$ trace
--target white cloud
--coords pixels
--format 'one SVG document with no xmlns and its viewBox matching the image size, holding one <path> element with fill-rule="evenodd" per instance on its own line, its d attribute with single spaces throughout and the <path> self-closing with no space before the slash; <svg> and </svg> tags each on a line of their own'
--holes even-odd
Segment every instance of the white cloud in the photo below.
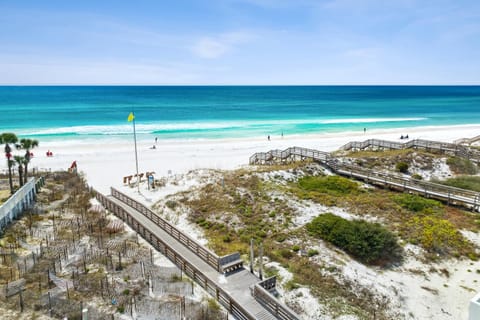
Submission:
<svg viewBox="0 0 480 320">
<path fill-rule="evenodd" d="M 231 33 L 226 33 L 213 37 L 211 36 L 207 37 L 203 37 L 197 40 L 191 49 L 193 53 L 199 57 L 207 59 L 215 59 L 220 57 L 232 50 L 239 45 L 247 42 L 254 38 L 251 34 L 244 32 L 229 32 Z"/>
<path fill-rule="evenodd" d="M 211 59 L 217 58 L 223 55 L 230 49 L 228 45 L 217 40 L 209 37 L 205 37 L 198 40 L 194 46 L 192 47 L 192 51 L 197 55 L 202 58 Z"/>
</svg>

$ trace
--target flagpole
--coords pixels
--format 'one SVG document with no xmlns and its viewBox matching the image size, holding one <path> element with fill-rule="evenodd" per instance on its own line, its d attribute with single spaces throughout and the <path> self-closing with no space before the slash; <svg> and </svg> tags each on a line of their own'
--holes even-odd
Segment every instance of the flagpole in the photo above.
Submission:
<svg viewBox="0 0 480 320">
<path fill-rule="evenodd" d="M 135 123 L 135 117 L 133 112 L 132 111 L 133 117 L 133 127 L 134 137 L 135 155 L 136 166 L 137 182 L 137 191 L 140 193 L 139 187 L 140 177 L 139 178 L 138 163 L 137 146 L 136 136 Z"/>
</svg>

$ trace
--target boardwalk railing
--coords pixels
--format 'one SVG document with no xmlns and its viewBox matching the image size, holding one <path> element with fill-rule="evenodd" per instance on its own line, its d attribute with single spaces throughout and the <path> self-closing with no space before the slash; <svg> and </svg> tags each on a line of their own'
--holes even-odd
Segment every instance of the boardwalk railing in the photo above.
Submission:
<svg viewBox="0 0 480 320">
<path fill-rule="evenodd" d="M 185 234 L 180 230 L 159 216 L 142 204 L 113 188 L 111 188 L 111 192 L 112 196 L 130 206 L 138 211 L 174 238 L 216 270 L 221 273 L 230 273 L 243 267 L 243 263 L 238 252 L 233 253 L 219 258 L 217 255 L 196 242 L 196 241 Z"/>
<path fill-rule="evenodd" d="M 280 152 L 276 150 L 264 153 L 257 153 L 250 157 L 250 164 L 269 164 L 291 160 L 295 160 L 295 156 L 301 156 L 301 158 L 309 158 L 322 163 L 332 169 L 335 173 L 347 176 L 374 184 L 378 184 L 383 186 L 397 189 L 403 191 L 411 191 L 429 197 L 438 199 L 446 202 L 449 204 L 463 205 L 477 212 L 480 207 L 480 193 L 459 188 L 452 187 L 430 182 L 426 182 L 401 176 L 376 171 L 357 166 L 345 164 L 333 157 L 330 153 L 297 147 L 292 147 Z M 268 158 L 266 155 L 275 155 L 275 157 Z M 378 140 L 378 145 L 386 141 Z M 352 142 L 352 147 L 357 142 Z"/>
<path fill-rule="evenodd" d="M 255 284 L 251 289 L 253 295 L 255 299 L 274 315 L 279 319 L 286 320 L 292 319 L 296 319 L 297 317 L 293 311 L 284 305 L 278 302 L 276 298 L 272 296 L 268 290 L 272 289 L 275 286 L 276 280 L 275 276 L 271 278 L 267 279 L 260 283 Z"/>
<path fill-rule="evenodd" d="M 159 216 L 142 204 L 113 188 L 111 188 L 111 192 L 112 196 L 130 206 L 138 211 L 161 228 L 171 236 L 181 243 L 187 248 L 198 256 L 204 261 L 218 271 L 221 272 L 221 266 L 219 262 L 219 258 L 216 254 L 205 248 L 201 245 L 174 226 Z"/>
<path fill-rule="evenodd" d="M 420 139 L 416 139 L 403 143 L 377 139 L 369 139 L 362 142 L 354 141 L 346 144 L 339 149 L 341 150 L 362 149 L 374 147 L 379 148 L 399 150 L 399 149 L 420 148 L 439 151 L 443 153 L 451 153 L 457 156 L 470 159 L 476 162 L 480 162 L 480 152 L 478 151 L 459 144 L 434 141 Z"/>
<path fill-rule="evenodd" d="M 26 184 L 19 189 L 4 203 L 0 207 L 0 230 L 3 230 L 12 220 L 16 218 L 25 210 L 33 204 L 36 192 L 36 185 L 35 178 L 31 177 Z"/>
<path fill-rule="evenodd" d="M 222 306 L 224 306 L 236 319 L 243 320 L 254 320 L 257 318 L 243 307 L 226 292 L 207 277 L 202 271 L 198 269 L 191 263 L 185 259 L 163 240 L 158 237 L 134 218 L 123 208 L 106 197 L 102 194 L 97 192 L 96 197 L 102 205 L 129 225 L 153 246 L 173 262 L 186 274 L 210 294 L 216 298 Z"/>
<path fill-rule="evenodd" d="M 462 138 L 454 141 L 455 144 L 469 144 L 469 145 L 477 141 L 480 141 L 480 135 L 470 138 Z"/>
<path fill-rule="evenodd" d="M 317 150 L 304 148 L 300 147 L 291 147 L 282 151 L 280 150 L 273 150 L 266 152 L 261 152 L 253 154 L 250 158 L 249 161 L 250 164 L 265 164 L 278 161 L 283 161 L 291 159 L 294 160 L 295 157 L 304 158 L 310 158 L 314 160 L 325 162 L 332 158 L 330 153 Z"/>
<path fill-rule="evenodd" d="M 437 199 L 452 204 L 466 206 L 477 212 L 480 205 L 480 193 L 473 191 L 444 185 L 440 184 L 413 179 L 397 175 L 384 173 L 356 166 L 344 164 L 337 161 L 331 161 L 327 164 L 335 173 L 367 182 L 367 183 L 380 185 L 401 191 L 410 191 L 428 197 Z"/>
</svg>

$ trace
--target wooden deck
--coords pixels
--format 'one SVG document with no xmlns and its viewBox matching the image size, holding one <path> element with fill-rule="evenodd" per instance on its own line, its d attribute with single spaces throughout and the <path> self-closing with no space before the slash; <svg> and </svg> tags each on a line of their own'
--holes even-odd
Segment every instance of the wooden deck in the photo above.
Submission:
<svg viewBox="0 0 480 320">
<path fill-rule="evenodd" d="M 292 147 L 283 151 L 277 150 L 273 150 L 263 153 L 256 153 L 250 157 L 250 164 L 269 164 L 289 162 L 298 160 L 311 159 L 325 165 L 337 174 L 365 181 L 365 182 L 401 191 L 406 191 L 424 196 L 430 198 L 434 198 L 452 205 L 462 206 L 470 209 L 473 211 L 479 211 L 480 205 L 480 193 L 472 191 L 409 178 L 399 175 L 372 170 L 357 166 L 345 164 L 331 154 L 326 152 L 298 147 Z M 386 145 L 385 141 L 379 140 L 373 144 L 380 145 Z M 350 143 L 348 148 L 354 148 L 356 143 Z M 367 145 L 371 145 L 372 141 L 362 143 L 363 146 Z M 391 143 L 388 148 L 395 148 L 395 143 Z M 431 145 L 439 146 L 443 143 L 436 143 Z"/>
<path fill-rule="evenodd" d="M 295 313 L 275 299 L 265 288 L 265 283 L 275 283 L 274 279 L 267 282 L 261 280 L 243 267 L 237 267 L 232 273 L 223 273 L 225 265 L 231 266 L 237 262 L 239 255 L 235 253 L 224 257 L 218 257 L 212 252 L 200 245 L 144 206 L 114 189 L 111 189 L 115 196 L 105 196 L 97 192 L 97 199 L 109 210 L 128 224 L 145 239 L 180 268 L 186 274 L 209 293 L 237 319 L 242 320 L 268 320 L 272 319 L 293 320 L 300 319 Z M 266 287 L 271 290 L 270 285 Z"/>
</svg>

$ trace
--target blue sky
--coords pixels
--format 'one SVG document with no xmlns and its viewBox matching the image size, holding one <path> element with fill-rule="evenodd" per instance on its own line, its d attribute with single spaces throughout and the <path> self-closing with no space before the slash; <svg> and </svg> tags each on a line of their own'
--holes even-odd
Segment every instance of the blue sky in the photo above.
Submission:
<svg viewBox="0 0 480 320">
<path fill-rule="evenodd" d="M 480 84 L 480 1 L 456 0 L 251 0 L 170 1 L 152 0 L 121 1 L 99 0 L 66 1 L 62 0 L 0 0 L 0 84 L 260 84 Z"/>
</svg>

